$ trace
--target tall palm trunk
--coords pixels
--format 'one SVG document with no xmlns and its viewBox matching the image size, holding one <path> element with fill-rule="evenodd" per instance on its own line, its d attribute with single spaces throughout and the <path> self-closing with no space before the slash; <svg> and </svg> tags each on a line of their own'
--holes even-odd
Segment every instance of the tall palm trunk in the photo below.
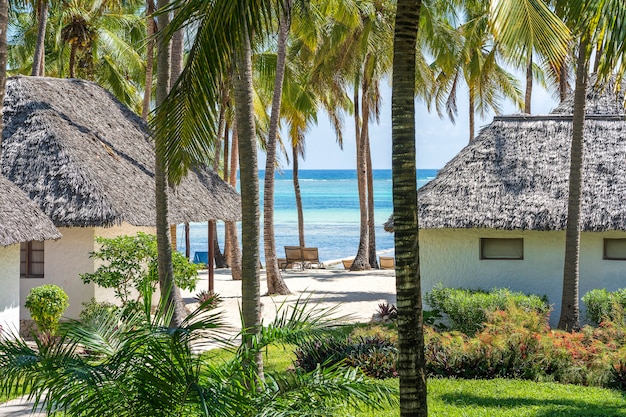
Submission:
<svg viewBox="0 0 626 417">
<path fill-rule="evenodd" d="M 234 280 L 242 280 L 242 255 L 240 251 L 236 222 L 226 222 L 227 235 L 229 244 L 229 263 L 231 267 L 231 275 Z M 238 130 L 236 122 L 233 131 L 231 149 L 230 173 L 229 184 L 235 188 L 237 180 L 238 154 Z"/>
<path fill-rule="evenodd" d="M 167 309 L 171 309 L 173 313 L 170 327 L 179 327 L 186 316 L 185 308 L 179 291 L 174 282 L 172 260 L 172 250 L 170 244 L 170 229 L 168 219 L 168 200 L 167 191 L 166 168 L 163 158 L 164 153 L 162 141 L 155 141 L 155 188 L 156 210 L 156 225 L 158 256 L 158 271 L 162 305 Z M 170 50 L 169 43 L 165 42 L 162 35 L 158 36 L 157 75 L 156 105 L 161 105 L 167 97 L 170 77 Z M 158 16 L 160 35 L 168 23 L 168 15 L 164 13 Z M 158 0 L 157 7 L 161 8 L 167 6 L 169 0 Z"/>
<path fill-rule="evenodd" d="M 219 172 L 221 157 L 221 146 L 224 135 L 225 121 L 225 105 L 220 105 L 220 113 L 218 121 L 218 139 L 215 146 L 215 155 L 213 161 L 213 170 L 216 174 Z M 216 268 L 226 268 L 226 263 L 224 257 L 220 249 L 217 233 L 217 222 L 211 219 L 208 223 L 208 236 L 213 236 L 214 260 Z"/>
<path fill-rule="evenodd" d="M 0 114 L 2 114 L 4 98 L 5 94 L 6 78 L 7 54 L 7 42 L 8 20 L 9 5 L 7 0 L 0 0 Z M 1 161 L 2 143 L 2 137 L 3 125 L 1 117 L 0 120 L 0 159 Z"/>
<path fill-rule="evenodd" d="M 563 287 L 560 316 L 558 324 L 559 329 L 572 331 L 579 327 L 579 308 L 578 291 L 579 281 L 580 219 L 581 191 L 583 183 L 582 172 L 584 145 L 584 126 L 587 77 L 587 41 L 583 38 L 580 43 L 577 63 L 572 128 L 572 136 L 569 179 L 568 214 L 566 227 L 564 272 L 563 279 Z"/>
<path fill-rule="evenodd" d="M 420 0 L 398 0 L 394 33 L 392 88 L 392 185 L 394 212 L 394 237 L 396 264 L 396 282 L 398 317 L 398 363 L 401 417 L 427 417 L 427 401 L 421 290 L 419 259 L 419 235 L 417 217 L 417 189 L 415 155 L 415 88 L 416 44 L 421 4 Z"/>
<path fill-rule="evenodd" d="M 373 174 L 369 133 L 365 137 L 366 143 L 365 147 L 366 153 L 367 175 L 367 186 L 368 208 L 368 227 L 369 247 L 368 249 L 369 263 L 372 268 L 378 269 L 378 265 L 376 245 L 374 197 Z"/>
<path fill-rule="evenodd" d="M 243 46 L 237 55 L 236 73 L 234 82 L 235 110 L 239 140 L 239 157 L 242 212 L 242 310 L 243 329 L 242 342 L 251 348 L 259 334 L 261 321 L 260 292 L 260 272 L 259 268 L 260 258 L 260 214 L 256 132 L 254 117 L 252 74 L 252 52 L 248 33 L 242 33 Z M 263 365 L 261 352 L 257 352 L 251 364 L 260 379 L 263 379 Z"/>
<path fill-rule="evenodd" d="M 145 81 L 143 102 L 141 119 L 146 120 L 150 111 L 150 107 L 153 78 L 154 56 L 154 47 L 155 41 L 152 37 L 156 31 L 156 24 L 152 15 L 155 10 L 154 0 L 146 0 L 146 24 L 147 34 L 146 57 L 146 77 Z"/>
<path fill-rule="evenodd" d="M 300 247 L 305 247 L 304 222 L 302 199 L 300 187 L 299 182 L 299 168 L 298 161 L 299 157 L 298 146 L 300 145 L 294 144 L 292 148 L 293 168 L 292 177 L 294 188 L 295 197 L 297 213 L 298 225 L 298 229 L 299 243 Z"/>
<path fill-rule="evenodd" d="M 277 47 L 277 61 L 270 119 L 269 131 L 266 146 L 266 157 L 264 187 L 264 245 L 268 294 L 290 294 L 289 289 L 281 276 L 277 261 L 274 225 L 274 191 L 276 156 L 276 146 L 279 120 L 287 51 L 287 40 L 290 24 L 291 0 L 284 0 L 282 11 L 279 21 L 279 29 Z"/>
<path fill-rule="evenodd" d="M 274 81 L 274 91 L 272 99 L 272 112 L 270 116 L 270 127 L 267 139 L 265 166 L 265 182 L 263 190 L 263 238 L 265 250 L 265 263 L 267 278 L 267 294 L 289 294 L 290 292 L 281 275 L 276 254 L 276 240 L 274 234 L 274 173 L 276 166 L 276 139 L 278 135 L 278 121 L 280 117 L 280 108 L 283 91 L 283 80 L 285 76 L 285 65 L 287 61 L 287 38 L 291 24 L 291 0 L 284 0 L 279 20 L 276 65 L 276 77 Z"/>
<path fill-rule="evenodd" d="M 568 77 L 568 65 L 566 61 L 564 61 L 561 66 L 559 73 L 559 96 L 561 104 L 567 97 L 569 92 Z"/>
<path fill-rule="evenodd" d="M 31 74 L 33 76 L 44 76 L 45 58 L 45 39 L 48 14 L 48 0 L 39 0 L 37 4 L 38 30 L 33 63 Z"/>
<path fill-rule="evenodd" d="M 76 78 L 75 75 L 75 64 L 76 56 L 78 49 L 78 45 L 75 41 L 71 46 L 70 52 L 69 63 L 69 77 L 72 78 Z"/>
<path fill-rule="evenodd" d="M 363 87 L 362 96 L 362 109 L 360 113 L 358 103 L 359 99 L 358 92 L 358 88 L 355 88 L 355 120 L 356 142 L 357 187 L 358 189 L 360 213 L 360 236 L 358 250 L 350 269 L 354 271 L 370 269 L 368 250 L 369 248 L 368 223 L 367 198 L 366 155 L 362 130 L 367 130 L 369 109 L 367 108 L 366 89 Z M 362 114 L 362 122 L 359 121 Z"/>
<path fill-rule="evenodd" d="M 224 157 L 223 170 L 223 180 L 230 184 L 229 169 L 229 165 L 230 161 L 229 156 L 229 131 L 230 131 L 228 122 L 226 121 L 224 131 L 224 152 L 223 159 Z M 226 267 L 229 267 L 231 261 L 230 258 L 230 237 L 228 227 L 228 222 L 225 222 L 224 237 L 224 253 L 225 257 Z"/>
<path fill-rule="evenodd" d="M 470 87 L 469 96 L 469 104 L 468 108 L 469 112 L 469 142 L 470 142 L 474 139 L 475 127 L 475 104 L 474 100 L 475 98 L 474 93 L 472 87 Z"/>
<path fill-rule="evenodd" d="M 531 102 L 533 86 L 533 75 L 532 56 L 532 52 L 529 53 L 527 68 L 526 69 L 526 88 L 525 93 L 524 112 L 527 114 L 531 114 Z"/>
</svg>

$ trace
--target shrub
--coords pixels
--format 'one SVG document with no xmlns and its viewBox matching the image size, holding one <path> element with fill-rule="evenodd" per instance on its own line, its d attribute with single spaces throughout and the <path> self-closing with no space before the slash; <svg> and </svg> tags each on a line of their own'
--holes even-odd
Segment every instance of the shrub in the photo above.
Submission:
<svg viewBox="0 0 626 417">
<path fill-rule="evenodd" d="M 55 285 L 44 285 L 31 289 L 26 299 L 25 306 L 29 311 L 32 318 L 36 324 L 39 332 L 46 334 L 53 335 L 58 327 L 59 321 L 64 311 L 69 307 L 68 296 L 61 288 Z"/>
<path fill-rule="evenodd" d="M 606 289 L 594 289 L 583 296 L 582 300 L 585 304 L 587 309 L 586 314 L 586 319 L 591 323 L 598 325 L 606 319 L 617 321 L 624 321 L 624 310 L 626 307 L 626 288 L 609 293 Z"/>
<path fill-rule="evenodd" d="M 93 282 L 102 287 L 114 289 L 116 297 L 125 305 L 130 302 L 130 296 L 133 289 L 139 293 L 142 299 L 154 292 L 158 281 L 156 236 L 143 233 L 139 233 L 135 236 L 120 236 L 113 238 L 96 237 L 96 242 L 101 245 L 99 250 L 91 253 L 91 257 L 105 262 L 94 273 L 82 274 L 80 276 L 84 283 Z M 194 290 L 197 280 L 197 267 L 188 261 L 186 257 L 179 252 L 173 251 L 172 258 L 174 273 L 174 279 L 177 286 L 184 289 Z"/>
<path fill-rule="evenodd" d="M 359 337 L 353 338 L 344 338 L 332 337 L 314 341 L 309 341 L 302 344 L 295 351 L 296 358 L 295 366 L 307 372 L 314 370 L 319 366 L 328 367 L 341 363 L 350 366 L 360 368 L 367 376 L 382 379 L 397 377 L 397 347 L 389 339 L 378 336 Z"/>
<path fill-rule="evenodd" d="M 79 319 L 84 322 L 87 322 L 100 317 L 109 315 L 106 313 L 111 313 L 120 308 L 112 303 L 101 301 L 103 302 L 96 301 L 94 297 L 88 302 L 82 303 L 83 309 L 79 315 Z"/>
<path fill-rule="evenodd" d="M 457 330 L 471 336 L 482 328 L 488 313 L 497 310 L 503 311 L 511 303 L 529 312 L 534 311 L 544 315 L 548 315 L 549 309 L 546 298 L 535 295 L 528 295 L 518 292 L 513 292 L 507 289 L 494 289 L 490 291 L 448 288 L 437 286 L 429 293 L 425 293 L 425 300 L 431 308 L 442 313 L 450 330 Z"/>
</svg>

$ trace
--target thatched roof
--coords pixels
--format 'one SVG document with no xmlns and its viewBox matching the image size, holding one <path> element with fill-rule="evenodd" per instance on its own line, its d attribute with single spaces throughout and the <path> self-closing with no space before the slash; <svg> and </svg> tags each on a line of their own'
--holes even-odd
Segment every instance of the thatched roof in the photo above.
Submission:
<svg viewBox="0 0 626 417">
<path fill-rule="evenodd" d="M 437 177 L 419 190 L 418 197 L 420 228 L 489 228 L 511 230 L 563 230 L 566 226 L 573 101 L 573 96 L 549 114 L 541 116 L 521 115 L 497 117 L 467 146 L 438 173 Z M 587 96 L 581 217 L 581 231 L 626 230 L 626 119 L 623 94 L 616 96 L 609 86 L 603 93 L 589 88 Z M 385 227 L 391 228 L 389 221 Z"/>
<path fill-rule="evenodd" d="M 28 241 L 33 240 L 40 240 L 57 239 L 61 236 L 48 217 L 16 186 L 2 176 L 0 176 L 0 246 L 6 246 Z"/>
<path fill-rule="evenodd" d="M 154 150 L 147 128 L 141 119 L 95 83 L 78 80 L 40 77 L 15 77 L 8 79 L 4 107 L 5 127 L 3 137 L 2 172 L 35 201 L 57 226 L 107 226 L 124 222 L 139 226 L 153 226 L 155 221 L 154 172 Z M 200 175 L 192 173 L 170 194 L 169 217 L 171 223 L 180 223 L 185 221 L 236 220 L 240 218 L 240 199 L 236 191 L 213 174 L 207 171 Z"/>
</svg>

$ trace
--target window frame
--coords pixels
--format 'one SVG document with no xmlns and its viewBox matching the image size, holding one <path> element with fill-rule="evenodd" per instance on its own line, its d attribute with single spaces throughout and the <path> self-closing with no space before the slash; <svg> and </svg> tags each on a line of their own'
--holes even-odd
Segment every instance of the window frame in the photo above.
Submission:
<svg viewBox="0 0 626 417">
<path fill-rule="evenodd" d="M 626 241 L 626 238 L 603 238 L 603 255 L 602 259 L 604 260 L 621 261 L 626 261 L 626 255 L 623 257 L 611 257 L 607 256 L 607 245 L 608 241 Z"/>
<path fill-rule="evenodd" d="M 513 261 L 524 260 L 524 238 L 483 238 L 481 237 L 479 241 L 479 260 L 498 261 L 498 260 L 505 261 Z M 489 257 L 485 256 L 484 251 L 484 242 L 489 241 L 493 241 L 495 240 L 500 240 L 517 241 L 521 242 L 521 253 L 520 257 Z"/>
<path fill-rule="evenodd" d="M 45 274 L 45 241 L 28 241 L 20 244 L 20 278 L 44 278 Z M 40 264 L 43 272 L 40 274 L 36 274 L 32 272 L 33 268 L 33 264 Z M 42 252 L 42 261 L 36 261 L 32 260 L 34 256 L 33 255 L 34 252 Z M 33 242 L 41 243 L 41 249 L 33 249 Z M 22 265 L 25 264 L 25 273 L 22 273 Z"/>
</svg>

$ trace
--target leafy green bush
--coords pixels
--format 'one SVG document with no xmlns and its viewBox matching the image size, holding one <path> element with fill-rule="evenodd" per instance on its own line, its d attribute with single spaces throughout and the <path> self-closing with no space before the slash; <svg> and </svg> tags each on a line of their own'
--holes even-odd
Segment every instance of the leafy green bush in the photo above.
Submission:
<svg viewBox="0 0 626 417">
<path fill-rule="evenodd" d="M 398 377 L 397 367 L 398 348 L 389 339 L 375 335 L 366 337 L 346 338 L 332 337 L 319 340 L 308 341 L 300 345 L 295 352 L 296 358 L 295 363 L 296 367 L 310 373 L 319 366 L 323 368 L 334 366 L 341 363 L 353 367 L 358 367 L 368 376 L 380 379 Z"/>
<path fill-rule="evenodd" d="M 88 302 L 81 303 L 83 304 L 83 309 L 79 315 L 79 319 L 84 322 L 87 322 L 112 313 L 120 309 L 115 304 L 103 301 L 97 301 L 94 297 Z"/>
<path fill-rule="evenodd" d="M 59 321 L 63 313 L 69 306 L 68 295 L 58 286 L 49 284 L 36 287 L 31 289 L 26 299 L 25 306 L 29 311 L 32 318 L 35 322 L 39 331 L 44 334 L 53 335 L 58 327 Z"/>
<path fill-rule="evenodd" d="M 104 262 L 94 273 L 80 274 L 84 283 L 93 282 L 102 287 L 114 289 L 116 297 L 125 305 L 131 301 L 129 298 L 133 289 L 139 293 L 142 299 L 147 295 L 155 291 L 158 280 L 157 259 L 157 245 L 155 236 L 139 232 L 136 236 L 120 236 L 113 238 L 96 237 L 96 241 L 100 246 L 99 250 L 91 253 L 91 257 Z M 185 256 L 178 252 L 173 252 L 172 257 L 175 283 L 179 288 L 194 290 L 198 278 L 196 265 L 189 262 Z"/>
<path fill-rule="evenodd" d="M 590 322 L 596 325 L 607 319 L 614 321 L 624 321 L 624 311 L 626 308 L 626 288 L 612 292 L 609 292 L 605 289 L 594 289 L 583 296 L 582 300 L 585 304 L 587 308 L 586 315 L 586 319 Z"/>
<path fill-rule="evenodd" d="M 507 289 L 493 289 L 489 291 L 452 288 L 445 288 L 438 286 L 429 293 L 425 293 L 425 300 L 433 310 L 443 313 L 446 323 L 450 330 L 457 330 L 471 336 L 482 328 L 488 313 L 497 310 L 504 311 L 510 303 L 529 312 L 534 311 L 544 315 L 548 315 L 550 308 L 545 297 L 540 297 L 536 295 L 527 295 L 520 292 L 513 292 Z"/>
</svg>

